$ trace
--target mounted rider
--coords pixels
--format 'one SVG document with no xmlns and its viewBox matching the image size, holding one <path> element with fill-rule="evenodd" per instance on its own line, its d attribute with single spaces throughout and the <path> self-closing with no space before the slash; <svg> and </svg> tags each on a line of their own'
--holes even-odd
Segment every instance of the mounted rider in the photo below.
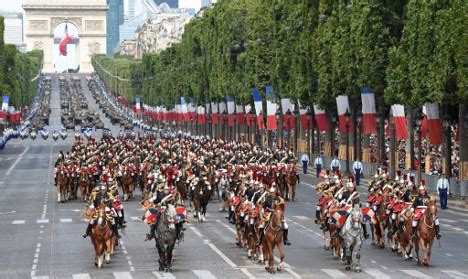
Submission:
<svg viewBox="0 0 468 279">
<path fill-rule="evenodd" d="M 417 231 L 420 219 L 423 215 L 427 209 L 428 204 L 431 198 L 428 194 L 424 186 L 426 181 L 421 180 L 421 184 L 418 189 L 418 194 L 415 199 L 412 206 L 413 216 L 412 224 L 413 234 L 413 239 L 418 239 Z M 436 218 L 434 222 L 435 224 L 436 238 L 439 239 L 441 238 L 440 231 L 438 215 Z"/>
<path fill-rule="evenodd" d="M 263 206 L 262 223 L 259 228 L 261 234 L 259 239 L 256 244 L 258 245 L 262 242 L 264 235 L 264 230 L 266 226 L 270 220 L 271 215 L 277 205 L 284 206 L 284 200 L 278 196 L 276 188 L 272 187 L 268 190 L 268 194 L 264 198 Z M 286 245 L 291 245 L 288 239 L 288 225 L 284 219 L 282 220 L 283 228 L 283 243 Z"/>
<path fill-rule="evenodd" d="M 116 215 L 114 210 L 111 206 L 111 200 L 107 191 L 107 187 L 103 183 L 100 187 L 100 191 L 93 195 L 93 200 L 91 204 L 88 209 L 88 211 L 92 212 L 99 207 L 101 203 L 106 205 L 105 210 L 111 224 L 111 229 L 112 231 L 118 239 L 121 238 L 118 231 L 115 220 L 114 216 Z M 83 238 L 86 238 L 90 234 L 93 227 L 95 223 L 95 219 L 90 213 L 89 217 L 90 221 L 86 230 L 85 234 L 83 234 Z"/>
</svg>

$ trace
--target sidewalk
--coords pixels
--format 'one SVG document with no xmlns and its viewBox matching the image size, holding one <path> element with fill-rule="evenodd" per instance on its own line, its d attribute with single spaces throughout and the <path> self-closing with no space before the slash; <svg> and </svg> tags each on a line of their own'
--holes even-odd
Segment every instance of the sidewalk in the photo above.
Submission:
<svg viewBox="0 0 468 279">
<path fill-rule="evenodd" d="M 468 199 L 456 199 L 453 195 L 449 195 L 447 203 L 448 207 L 447 211 L 449 211 L 455 213 L 464 214 L 468 214 Z M 361 179 L 360 187 L 367 189 L 371 179 L 367 178 L 362 178 L 364 179 Z M 315 178 L 316 174 L 315 169 L 313 168 L 309 165 L 308 168 L 308 174 L 313 175 Z M 431 197 L 437 199 L 438 203 L 440 206 L 438 194 L 434 193 L 430 193 Z M 299 170 L 302 175 L 302 165 L 299 165 L 300 169 Z"/>
</svg>

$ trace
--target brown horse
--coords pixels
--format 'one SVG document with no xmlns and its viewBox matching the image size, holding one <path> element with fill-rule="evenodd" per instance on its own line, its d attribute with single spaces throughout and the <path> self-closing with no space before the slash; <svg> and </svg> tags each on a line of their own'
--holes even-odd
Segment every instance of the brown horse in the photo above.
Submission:
<svg viewBox="0 0 468 279">
<path fill-rule="evenodd" d="M 418 238 L 415 242 L 416 262 L 417 260 L 418 265 L 422 265 L 419 256 L 419 249 L 421 246 L 423 257 L 422 264 L 428 267 L 432 265 L 430 259 L 433 242 L 436 235 L 435 227 L 435 223 L 437 216 L 437 209 L 436 205 L 435 200 L 429 200 L 428 204 L 424 214 L 421 218 L 419 222 L 418 231 Z"/>
<path fill-rule="evenodd" d="M 56 177 L 57 182 L 58 200 L 58 202 L 65 202 L 67 199 L 68 201 L 68 180 L 67 176 L 62 169 L 57 175 L 57 179 Z"/>
<path fill-rule="evenodd" d="M 133 197 L 133 190 L 134 182 L 133 177 L 130 173 L 126 172 L 127 173 L 122 174 L 121 183 L 123 194 L 123 200 L 126 201 L 130 198 Z"/>
<path fill-rule="evenodd" d="M 382 196 L 382 201 L 377 205 L 376 206 L 376 218 L 377 222 L 373 225 L 371 225 L 371 227 L 373 234 L 373 244 L 378 246 L 383 249 L 384 247 L 385 249 L 385 232 L 386 224 L 388 217 L 386 212 L 388 200 L 388 195 L 383 194 L 385 195 Z"/>
<path fill-rule="evenodd" d="M 100 204 L 97 210 L 97 223 L 92 229 L 90 235 L 91 240 L 94 247 L 95 253 L 95 266 L 100 269 L 103 265 L 104 255 L 105 252 L 105 262 L 109 264 L 111 260 L 110 257 L 114 252 L 114 248 L 117 240 L 111 229 L 111 224 L 106 215 L 105 208 L 105 204 Z"/>
<path fill-rule="evenodd" d="M 281 271 L 284 267 L 284 256 L 285 258 L 283 243 L 283 227 L 282 229 L 283 211 L 279 205 L 275 205 L 274 211 L 272 213 L 269 221 L 264 230 L 264 237 L 262 242 L 265 266 L 266 271 L 271 273 L 275 273 L 274 262 L 274 251 L 275 245 L 278 249 L 280 258 L 280 262 L 277 268 L 278 271 Z"/>
<path fill-rule="evenodd" d="M 285 199 L 288 200 L 294 201 L 296 192 L 297 178 L 296 174 L 290 169 L 289 169 L 286 174 L 285 177 L 285 184 L 287 188 L 287 190 Z"/>
<path fill-rule="evenodd" d="M 398 220 L 399 223 L 396 225 L 400 228 L 397 233 L 397 241 L 399 244 L 399 251 L 405 259 L 410 260 L 413 258 L 412 253 L 411 253 L 414 245 L 412 238 L 412 212 L 409 210 L 401 213 L 398 217 L 403 219 L 402 221 Z"/>
<path fill-rule="evenodd" d="M 86 201 L 90 200 L 91 196 L 91 178 L 89 174 L 85 171 L 80 175 L 80 181 L 79 183 L 80 187 L 81 199 L 82 201 Z"/>
</svg>

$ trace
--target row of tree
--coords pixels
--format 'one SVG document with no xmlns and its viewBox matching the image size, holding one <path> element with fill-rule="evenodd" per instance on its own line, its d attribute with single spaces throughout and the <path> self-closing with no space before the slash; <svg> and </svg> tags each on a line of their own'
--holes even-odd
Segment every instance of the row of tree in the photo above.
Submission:
<svg viewBox="0 0 468 279">
<path fill-rule="evenodd" d="M 37 77 L 41 68 L 43 52 L 41 51 L 35 51 L 24 53 L 18 52 L 15 45 L 13 45 L 4 43 L 4 18 L 0 16 L 0 94 L 3 96 L 10 96 L 10 105 L 11 105 L 18 109 L 29 104 L 36 93 L 39 80 Z"/>
<path fill-rule="evenodd" d="M 114 62 L 102 56 L 95 57 L 95 69 L 114 92 L 124 96 L 131 103 L 137 96 L 150 105 L 163 105 L 171 109 L 181 96 L 192 97 L 201 105 L 207 98 L 212 101 L 221 101 L 227 96 L 233 96 L 238 104 L 252 103 L 251 88 L 272 85 L 277 96 L 288 97 L 307 105 L 316 104 L 325 110 L 329 116 L 336 115 L 336 96 L 346 94 L 350 98 L 352 119 L 361 108 L 360 87 L 374 88 L 378 112 L 383 116 L 388 115 L 389 105 L 397 103 L 405 105 L 409 118 L 409 127 L 412 132 L 413 108 L 421 108 L 425 102 L 440 102 L 441 112 L 450 114 L 451 118 L 463 120 L 468 111 L 467 32 L 465 32 L 468 2 L 461 0 L 422 1 L 418 0 L 365 0 L 361 1 L 341 0 L 232 0 L 218 2 L 213 8 L 204 10 L 202 16 L 191 21 L 185 28 L 182 41 L 159 53 L 146 53 L 141 61 L 119 58 Z M 467 126 L 461 125 L 461 142 L 468 142 Z M 468 161 L 468 148 L 461 148 L 461 161 Z M 383 135 L 383 124 L 378 132 Z M 414 147 L 411 139 L 408 146 Z"/>
</svg>

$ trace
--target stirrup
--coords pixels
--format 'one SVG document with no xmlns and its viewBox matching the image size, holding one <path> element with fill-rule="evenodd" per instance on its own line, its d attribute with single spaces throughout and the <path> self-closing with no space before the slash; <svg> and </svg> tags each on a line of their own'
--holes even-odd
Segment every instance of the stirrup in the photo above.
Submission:
<svg viewBox="0 0 468 279">
<path fill-rule="evenodd" d="M 442 236 L 440 234 L 436 234 L 436 238 L 439 240 Z"/>
<path fill-rule="evenodd" d="M 84 238 L 85 238 L 89 235 L 86 233 L 81 236 Z"/>
</svg>

